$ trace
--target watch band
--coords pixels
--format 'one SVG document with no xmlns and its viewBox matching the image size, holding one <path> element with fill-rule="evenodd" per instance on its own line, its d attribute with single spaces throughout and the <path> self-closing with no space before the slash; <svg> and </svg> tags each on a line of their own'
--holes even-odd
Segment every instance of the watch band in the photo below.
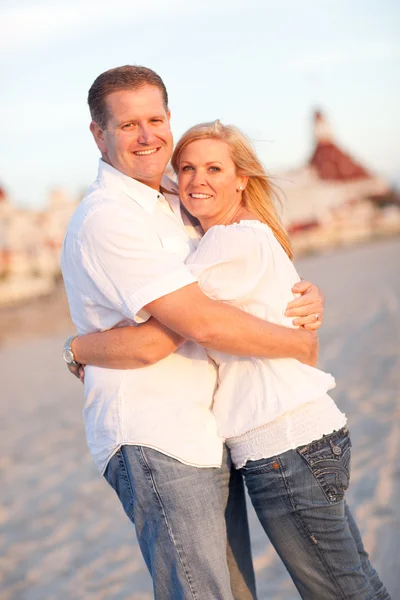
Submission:
<svg viewBox="0 0 400 600">
<path fill-rule="evenodd" d="M 72 342 L 77 336 L 78 335 L 73 335 L 68 338 L 65 342 L 63 347 L 62 356 L 64 360 L 68 365 L 77 366 L 79 363 L 76 362 L 75 359 L 71 346 Z"/>
</svg>

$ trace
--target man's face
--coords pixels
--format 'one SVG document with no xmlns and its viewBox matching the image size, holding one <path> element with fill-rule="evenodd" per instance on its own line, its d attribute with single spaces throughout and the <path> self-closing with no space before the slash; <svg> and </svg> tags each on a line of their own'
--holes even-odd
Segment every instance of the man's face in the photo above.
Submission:
<svg viewBox="0 0 400 600">
<path fill-rule="evenodd" d="M 121 172 L 155 189 L 159 189 L 163 173 L 172 153 L 173 147 L 173 140 L 170 128 L 170 113 L 166 111 L 163 101 L 161 90 L 155 86 L 146 84 L 135 90 L 124 90 L 113 92 L 106 97 L 106 104 L 108 112 L 107 127 L 103 131 L 96 122 L 92 122 L 91 129 L 104 160 Z"/>
</svg>

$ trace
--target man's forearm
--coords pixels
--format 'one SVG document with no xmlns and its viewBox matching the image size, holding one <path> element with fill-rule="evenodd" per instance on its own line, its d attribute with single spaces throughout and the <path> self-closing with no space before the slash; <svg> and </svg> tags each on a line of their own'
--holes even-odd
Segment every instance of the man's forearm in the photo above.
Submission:
<svg viewBox="0 0 400 600">
<path fill-rule="evenodd" d="M 229 306 L 223 305 L 223 311 L 217 310 L 215 316 L 207 327 L 203 329 L 202 336 L 194 341 L 206 347 L 233 355 L 240 356 L 258 356 L 266 358 L 295 358 L 305 363 L 315 365 L 318 355 L 318 345 L 316 334 L 300 329 L 293 329 L 262 320 Z"/>
<path fill-rule="evenodd" d="M 122 327 L 96 333 L 91 333 L 75 338 L 72 343 L 72 348 L 75 360 L 81 364 L 118 369 L 133 369 L 151 365 L 166 357 L 177 349 L 185 341 L 180 335 L 170 330 L 154 319 L 150 319 L 149 321 L 139 326 Z"/>
<path fill-rule="evenodd" d="M 302 329 L 293 329 L 262 320 L 242 312 L 237 319 L 233 313 L 234 308 L 229 306 L 229 310 L 223 316 L 219 315 L 217 320 L 210 324 L 210 329 L 204 331 L 202 339 L 196 341 L 205 347 L 238 356 L 258 356 L 266 358 L 295 358 L 305 363 L 315 365 L 318 357 L 318 340 L 316 334 Z M 243 320 L 242 315 L 250 318 Z"/>
</svg>

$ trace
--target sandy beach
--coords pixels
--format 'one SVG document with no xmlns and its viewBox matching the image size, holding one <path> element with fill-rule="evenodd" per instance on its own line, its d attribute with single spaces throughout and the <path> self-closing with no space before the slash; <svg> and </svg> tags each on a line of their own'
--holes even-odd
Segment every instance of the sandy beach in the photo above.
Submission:
<svg viewBox="0 0 400 600">
<path fill-rule="evenodd" d="M 54 296 L 23 306 L 5 309 L 0 312 L 0 361 L 1 383 L 0 418 L 0 597 L 4 600 L 148 600 L 152 598 L 151 583 L 136 543 L 134 531 L 113 492 L 97 472 L 86 445 L 82 419 L 83 393 L 81 384 L 69 375 L 61 360 L 61 348 L 66 335 L 73 333 L 63 292 L 60 287 Z M 353 443 L 352 473 L 348 500 L 358 520 L 365 544 L 374 564 L 395 600 L 400 598 L 400 240 L 396 238 L 318 256 L 307 257 L 297 263 L 300 274 L 319 284 L 326 293 L 327 303 L 324 326 L 321 332 L 321 367 L 335 375 L 338 385 L 332 394 L 339 406 L 347 415 Z M 297 600 L 299 596 L 275 552 L 269 544 L 250 506 L 254 561 L 257 577 L 259 600 Z"/>
</svg>

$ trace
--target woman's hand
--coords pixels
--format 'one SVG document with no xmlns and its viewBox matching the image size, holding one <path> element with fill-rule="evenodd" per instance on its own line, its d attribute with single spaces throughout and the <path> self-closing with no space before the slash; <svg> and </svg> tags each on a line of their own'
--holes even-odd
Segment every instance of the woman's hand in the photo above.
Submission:
<svg viewBox="0 0 400 600">
<path fill-rule="evenodd" d="M 293 318 L 293 325 L 297 326 L 301 326 L 310 331 L 314 331 L 320 328 L 322 324 L 325 298 L 319 287 L 306 280 L 300 280 L 292 289 L 293 293 L 302 295 L 289 303 L 285 312 L 285 316 Z"/>
</svg>

